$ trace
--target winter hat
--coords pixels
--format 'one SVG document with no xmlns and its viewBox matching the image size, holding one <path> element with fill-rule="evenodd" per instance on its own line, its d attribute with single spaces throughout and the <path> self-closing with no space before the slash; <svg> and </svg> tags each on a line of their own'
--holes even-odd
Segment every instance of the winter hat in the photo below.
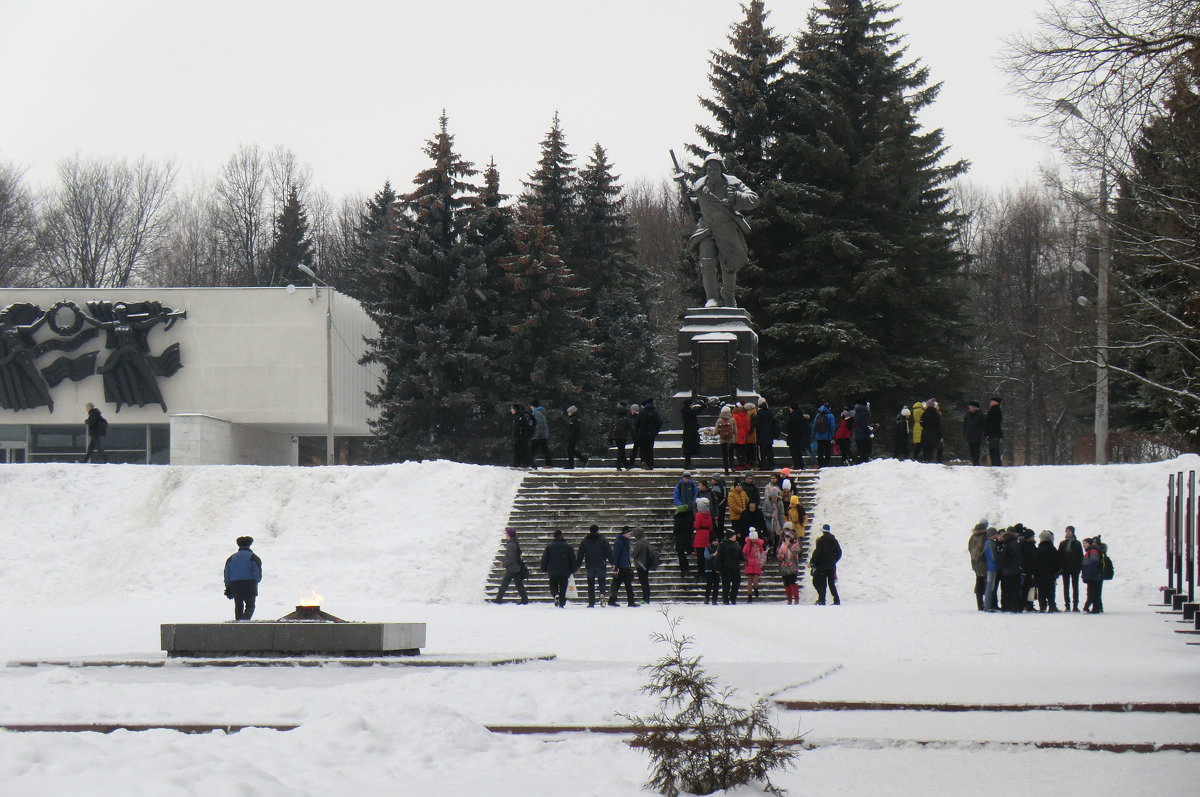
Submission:
<svg viewBox="0 0 1200 797">
<path fill-rule="evenodd" d="M 629 526 L 623 526 L 621 532 L 622 535 L 630 534 L 633 533 L 633 529 Z"/>
<path fill-rule="evenodd" d="M 783 528 L 785 531 L 790 531 L 794 530 L 794 525 L 791 521 L 787 521 L 783 524 Z"/>
<path fill-rule="evenodd" d="M 685 471 L 681 473 L 681 478 L 685 478 L 690 479 L 691 475 L 689 471 Z"/>
<path fill-rule="evenodd" d="M 1032 529 L 1028 528 L 1024 528 L 1022 533 L 1024 537 L 1028 538 L 1033 537 L 1035 533 Z"/>
<path fill-rule="evenodd" d="M 576 414 L 578 410 L 577 406 L 572 405 L 567 408 L 567 415 L 570 416 Z"/>
<path fill-rule="evenodd" d="M 783 467 L 780 472 L 783 477 L 789 477 L 792 470 L 788 467 Z"/>
<path fill-rule="evenodd" d="M 640 405 L 636 403 L 632 403 L 634 404 L 629 405 L 629 410 L 632 412 L 636 412 L 640 411 Z"/>
<path fill-rule="evenodd" d="M 782 483 L 781 488 L 783 490 L 792 490 L 792 484 L 790 480 L 785 478 Z"/>
<path fill-rule="evenodd" d="M 599 528 L 597 524 L 592 524 L 589 528 L 589 534 L 598 534 Z"/>
<path fill-rule="evenodd" d="M 793 494 L 789 499 L 789 505 L 799 505 L 800 501 L 799 496 Z"/>
<path fill-rule="evenodd" d="M 510 538 L 515 538 L 517 532 L 516 528 L 512 527 L 506 527 L 505 532 L 506 536 Z"/>
<path fill-rule="evenodd" d="M 823 531 L 827 532 L 831 531 L 831 527 L 829 524 L 825 524 L 821 527 Z"/>
<path fill-rule="evenodd" d="M 968 402 L 968 407 L 972 406 L 976 408 L 980 408 L 980 402 L 976 400 L 972 400 Z"/>
<path fill-rule="evenodd" d="M 553 537 L 557 539 L 563 538 L 563 532 L 560 528 L 553 531 Z"/>
<path fill-rule="evenodd" d="M 759 537 L 757 530 L 753 527 L 749 527 L 749 539 L 753 540 L 757 540 Z"/>
<path fill-rule="evenodd" d="M 987 519 L 985 519 L 978 522 L 974 528 L 976 530 L 982 529 L 986 529 L 988 525 Z"/>
<path fill-rule="evenodd" d="M 933 408 L 937 406 L 936 398 L 931 398 L 926 401 L 926 407 Z"/>
<path fill-rule="evenodd" d="M 708 512 L 710 505 L 708 498 L 699 498 L 697 501 L 697 512 Z"/>
<path fill-rule="evenodd" d="M 252 537 L 248 536 L 241 536 L 236 539 L 236 544 L 240 547 L 250 547 L 254 541 Z"/>
<path fill-rule="evenodd" d="M 1052 541 L 1054 536 L 1052 532 L 1048 530 L 1043 530 L 1038 536 L 1039 541 L 1043 542 Z"/>
<path fill-rule="evenodd" d="M 907 406 L 903 407 L 900 413 L 903 417 L 911 417 L 911 410 Z"/>
<path fill-rule="evenodd" d="M 785 537 L 792 540 L 796 540 L 796 534 L 793 528 L 790 527 L 790 524 L 786 524 L 784 528 L 783 533 Z"/>
<path fill-rule="evenodd" d="M 714 152 L 707 155 L 702 163 L 706 164 L 709 162 L 714 161 L 719 163 L 724 167 L 724 160 L 723 156 L 718 153 Z"/>
<path fill-rule="evenodd" d="M 731 417 L 732 409 L 729 405 L 723 405 L 719 413 L 720 417 L 727 419 Z"/>
</svg>

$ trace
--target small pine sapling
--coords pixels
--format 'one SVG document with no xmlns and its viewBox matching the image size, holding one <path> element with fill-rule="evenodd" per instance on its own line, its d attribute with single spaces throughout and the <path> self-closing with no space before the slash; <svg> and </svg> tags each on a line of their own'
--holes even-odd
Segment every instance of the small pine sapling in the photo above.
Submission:
<svg viewBox="0 0 1200 797">
<path fill-rule="evenodd" d="M 662 610 L 668 626 L 667 632 L 652 634 L 653 641 L 667 645 L 671 651 L 653 664 L 638 668 L 651 674 L 642 691 L 658 698 L 658 710 L 647 716 L 620 714 L 636 728 L 631 746 L 645 748 L 651 757 L 651 775 L 644 785 L 670 797 L 685 793 L 703 795 L 758 781 L 769 794 L 784 795 L 787 791 L 770 783 L 769 772 L 795 767 L 796 750 L 783 741 L 768 717 L 768 702 L 761 698 L 748 708 L 730 704 L 734 690 L 718 686 L 716 678 L 703 669 L 700 656 L 688 655 L 694 638 L 679 632 L 681 620 Z"/>
</svg>

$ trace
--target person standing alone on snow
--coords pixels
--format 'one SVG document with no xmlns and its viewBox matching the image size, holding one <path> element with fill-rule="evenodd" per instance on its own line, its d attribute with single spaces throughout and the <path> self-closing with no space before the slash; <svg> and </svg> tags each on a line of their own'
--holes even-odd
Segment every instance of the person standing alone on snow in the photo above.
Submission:
<svg viewBox="0 0 1200 797">
<path fill-rule="evenodd" d="M 84 463 L 91 462 L 93 455 L 99 455 L 102 461 L 107 463 L 107 457 L 102 444 L 101 438 L 106 434 L 108 425 L 101 413 L 93 404 L 89 403 L 85 406 L 87 412 L 85 420 L 88 441 L 84 459 Z"/>
<path fill-rule="evenodd" d="M 985 419 L 980 410 L 979 402 L 973 400 L 968 403 L 968 409 L 963 419 L 963 435 L 968 445 L 969 451 L 969 459 L 972 465 L 976 466 L 980 464 L 981 451 L 985 430 Z"/>
<path fill-rule="evenodd" d="M 253 538 L 248 536 L 237 537 L 238 550 L 227 559 L 224 570 L 225 596 L 234 600 L 235 621 L 248 620 L 252 619 L 255 607 L 258 585 L 262 578 L 262 560 L 249 548 L 253 543 Z"/>
<path fill-rule="evenodd" d="M 505 531 L 504 573 L 493 602 L 499 604 L 503 602 L 504 594 L 509 584 L 515 582 L 520 599 L 519 603 L 528 604 L 528 597 L 524 582 L 528 570 L 521 557 L 521 549 L 516 537 L 516 528 L 508 527 Z"/>
<path fill-rule="evenodd" d="M 1001 442 L 1003 435 L 1002 427 L 1003 415 L 1000 398 L 995 396 L 990 399 L 985 421 L 985 435 L 988 441 L 988 448 L 991 466 L 1001 466 Z"/>
<path fill-rule="evenodd" d="M 836 586 L 836 567 L 842 555 L 840 545 L 832 533 L 830 525 L 826 524 L 822 526 L 822 534 L 815 543 L 810 560 L 813 582 L 818 594 L 817 605 L 825 605 L 827 585 L 835 605 L 840 605 L 840 598 Z"/>
</svg>

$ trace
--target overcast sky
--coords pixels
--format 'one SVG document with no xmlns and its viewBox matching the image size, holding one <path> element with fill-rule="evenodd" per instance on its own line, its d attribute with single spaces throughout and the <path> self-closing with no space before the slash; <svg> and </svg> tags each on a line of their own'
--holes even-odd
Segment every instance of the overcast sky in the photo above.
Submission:
<svg viewBox="0 0 1200 797">
<path fill-rule="evenodd" d="M 335 195 L 373 193 L 388 178 L 403 191 L 427 161 L 421 150 L 444 107 L 460 154 L 482 166 L 494 155 L 507 193 L 516 193 L 537 159 L 538 145 L 557 109 L 571 150 L 582 164 L 596 141 L 602 143 L 625 182 L 669 175 L 669 150 L 696 140 L 693 125 L 707 120 L 696 98 L 708 94 L 708 52 L 726 46 L 729 26 L 743 16 L 736 0 L 612 0 L 589 4 L 571 0 L 195 0 L 0 0 L 0 160 L 17 163 L 35 185 L 52 180 L 56 161 L 67 155 L 174 158 L 183 178 L 215 173 L 240 144 L 285 145 L 312 167 L 315 182 Z M 926 125 L 944 127 L 952 156 L 973 162 L 969 180 L 997 188 L 1033 178 L 1048 152 L 1009 120 L 1022 113 L 1021 100 L 1006 93 L 996 59 L 1004 36 L 1029 28 L 1048 0 L 898 0 L 896 13 L 911 56 L 921 60 L 944 86 L 939 101 L 922 118 Z M 767 0 L 776 33 L 794 34 L 803 26 L 811 0 Z"/>
</svg>

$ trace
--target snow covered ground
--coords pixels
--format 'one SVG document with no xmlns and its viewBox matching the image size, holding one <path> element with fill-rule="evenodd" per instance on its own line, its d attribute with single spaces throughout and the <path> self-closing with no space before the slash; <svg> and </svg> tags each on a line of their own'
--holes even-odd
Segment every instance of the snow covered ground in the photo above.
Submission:
<svg viewBox="0 0 1200 797">
<path fill-rule="evenodd" d="M 648 710 L 637 667 L 662 654 L 648 636 L 665 625 L 653 609 L 487 605 L 483 587 L 521 473 L 436 461 L 371 468 L 293 468 L 22 465 L 0 467 L 0 660 L 158 654 L 158 623 L 223 620 L 232 612 L 221 592 L 221 567 L 238 534 L 252 534 L 266 570 L 257 617 L 280 617 L 311 587 L 325 595 L 324 608 L 347 619 L 428 622 L 428 652 L 555 653 L 557 660 L 502 667 L 444 668 L 0 668 L 0 723 L 178 723 L 301 724 L 298 730 L 183 735 L 172 731 L 0 735 L 0 794 L 9 795 L 443 795 L 637 795 L 647 772 L 643 755 L 612 735 L 512 736 L 490 733 L 485 725 L 617 723 L 616 713 Z M 1162 528 L 1167 473 L 1200 468 L 1200 457 L 1150 465 L 986 469 L 882 461 L 823 473 L 816 522 L 832 524 L 846 553 L 838 574 L 844 606 L 673 606 L 711 670 L 745 697 L 976 703 L 1200 700 L 1200 647 L 1188 647 L 1172 621 L 1148 608 L 1164 580 Z M 1200 716 L 1179 714 L 858 712 L 778 712 L 778 726 L 815 744 L 779 782 L 797 794 L 1183 794 L 1200 782 L 1200 754 L 1039 750 L 1004 743 L 1027 741 L 1200 742 Z M 1060 531 L 1068 523 L 1108 541 L 1118 576 L 1105 586 L 1105 615 L 985 615 L 975 611 L 966 540 L 980 518 Z M 531 562 L 541 543 L 524 541 Z"/>
</svg>

